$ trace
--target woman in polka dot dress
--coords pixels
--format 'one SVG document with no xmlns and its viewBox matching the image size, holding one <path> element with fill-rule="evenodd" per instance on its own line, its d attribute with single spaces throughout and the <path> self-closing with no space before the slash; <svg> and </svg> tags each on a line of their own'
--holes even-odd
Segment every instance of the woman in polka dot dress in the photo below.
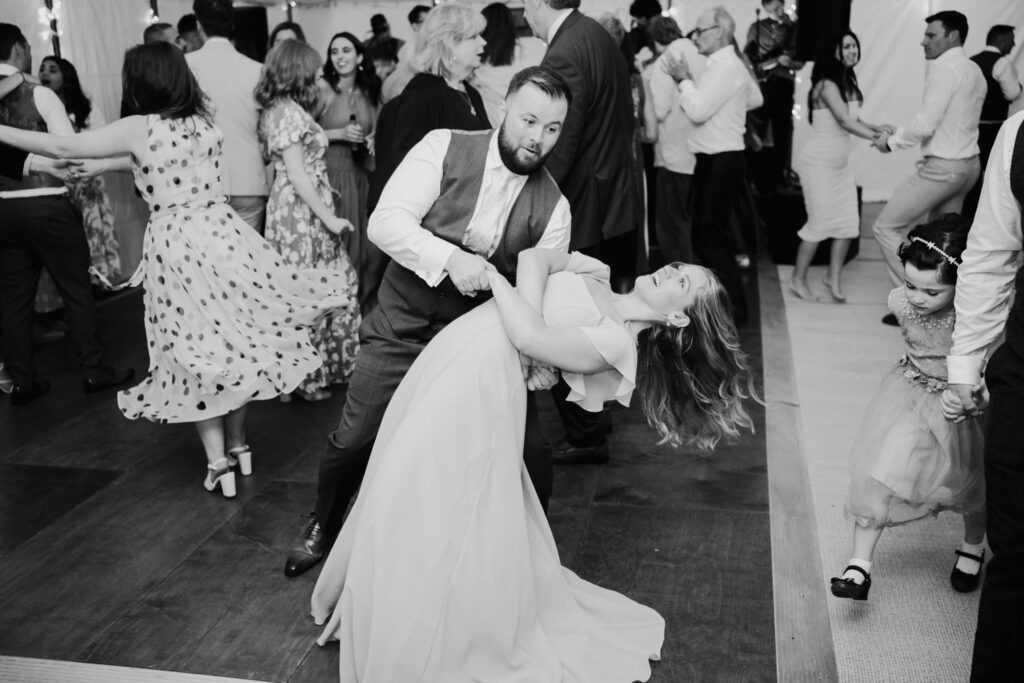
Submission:
<svg viewBox="0 0 1024 683">
<path fill-rule="evenodd" d="M 251 473 L 251 452 L 245 443 L 244 414 L 248 401 L 272 398 L 293 390 L 322 363 L 308 335 L 326 310 L 352 305 L 347 274 L 334 270 L 296 270 L 228 207 L 220 178 L 222 134 L 211 122 L 202 93 L 178 48 L 164 42 L 133 47 L 125 55 L 123 103 L 130 115 L 101 129 L 63 137 L 0 126 L 0 141 L 46 156 L 70 158 L 96 157 L 112 159 L 106 166 L 89 161 L 88 173 L 119 167 L 128 153 L 137 187 L 151 208 L 141 265 L 128 284 L 145 286 L 145 322 L 150 358 L 149 374 L 142 383 L 117 395 L 119 407 L 130 420 L 141 417 L 160 422 L 195 422 L 206 453 L 209 468 L 204 485 L 211 492 L 219 485 L 226 498 L 235 495 L 234 465 L 245 475 Z"/>
<path fill-rule="evenodd" d="M 313 116 L 319 105 L 318 75 L 321 60 L 314 49 L 299 41 L 285 40 L 274 48 L 268 56 L 255 91 L 255 98 L 261 109 L 259 131 L 266 157 L 274 163 L 275 176 L 267 206 L 266 237 L 287 263 L 295 267 L 331 269 L 344 275 L 354 304 L 358 295 L 357 276 L 339 234 L 354 228 L 347 219 L 337 217 L 326 167 L 328 138 Z M 329 385 L 348 382 L 358 349 L 359 307 L 352 305 L 322 318 L 311 336 L 324 363 L 297 388 L 295 394 L 309 402 L 330 398 Z"/>
</svg>

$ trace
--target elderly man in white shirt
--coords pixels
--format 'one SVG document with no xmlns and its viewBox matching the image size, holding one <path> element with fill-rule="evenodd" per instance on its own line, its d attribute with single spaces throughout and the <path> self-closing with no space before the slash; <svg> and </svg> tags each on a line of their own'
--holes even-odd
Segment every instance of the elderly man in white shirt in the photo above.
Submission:
<svg viewBox="0 0 1024 683">
<path fill-rule="evenodd" d="M 896 251 L 915 221 L 924 215 L 950 212 L 959 213 L 966 196 L 980 175 L 978 124 L 987 88 L 980 68 L 967 57 L 962 46 L 968 30 L 966 16 L 956 11 L 943 11 L 929 17 L 922 43 L 926 59 L 931 62 L 925 84 L 922 108 L 909 124 L 898 127 L 890 136 L 883 132 L 875 139 L 875 146 L 882 152 L 910 148 L 920 144 L 924 158 L 914 175 L 898 187 L 874 224 L 873 231 L 887 265 L 893 285 L 903 283 L 902 267 Z M 895 317 L 889 313 L 882 321 L 896 326 Z"/>
<path fill-rule="evenodd" d="M 738 267 L 728 239 L 729 224 L 735 205 L 742 200 L 746 175 L 744 155 L 744 138 L 747 111 L 762 105 L 763 98 L 751 74 L 735 48 L 735 21 L 721 6 L 710 9 L 701 15 L 692 34 L 699 53 L 708 57 L 705 74 L 696 83 L 691 68 L 686 61 L 671 52 L 667 53 L 664 69 L 678 84 L 681 108 L 694 125 L 688 143 L 696 158 L 691 194 L 693 207 L 693 249 L 704 265 L 717 273 L 731 299 L 736 324 L 745 323 L 747 316 L 747 306 Z"/>
<path fill-rule="evenodd" d="M 1024 203 L 1024 111 L 1006 120 L 995 141 L 977 212 L 959 270 L 955 301 L 956 317 L 951 353 L 947 358 L 949 388 L 942 394 L 945 417 L 956 420 L 978 416 L 983 406 L 982 375 L 991 393 L 984 459 L 988 543 L 993 555 L 984 575 L 972 665 L 972 681 L 1017 681 L 1022 665 L 1021 644 L 1024 640 L 1024 439 L 1024 292 L 1024 268 L 1020 268 L 1023 237 L 1021 207 Z M 1005 344 L 998 344 L 1005 333 Z"/>
<path fill-rule="evenodd" d="M 228 39 L 234 28 L 234 13 L 231 0 L 195 0 L 193 8 L 205 42 L 201 48 L 187 53 L 185 57 L 200 86 L 213 103 L 215 124 L 224 134 L 222 180 L 229 193 L 228 203 L 254 230 L 263 235 L 268 190 L 267 179 L 257 134 L 258 112 L 253 93 L 261 72 L 261 64 L 237 52 Z"/>
</svg>

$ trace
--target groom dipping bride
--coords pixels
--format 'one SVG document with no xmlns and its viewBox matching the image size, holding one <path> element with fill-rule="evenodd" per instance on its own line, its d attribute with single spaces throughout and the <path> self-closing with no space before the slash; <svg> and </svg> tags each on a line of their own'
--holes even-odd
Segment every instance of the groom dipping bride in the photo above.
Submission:
<svg viewBox="0 0 1024 683">
<path fill-rule="evenodd" d="M 636 386 L 649 421 L 668 443 L 708 448 L 752 424 L 742 402 L 752 394 L 749 370 L 732 322 L 728 297 L 718 280 L 704 268 L 676 263 L 637 280 L 633 293 L 619 296 L 610 290 L 608 266 L 580 254 L 565 254 L 570 216 L 566 202 L 541 164 L 557 140 L 570 95 L 561 80 L 549 71 L 532 67 L 513 78 L 499 132 L 433 131 L 412 149 L 391 178 L 370 221 L 369 235 L 392 259 L 381 286 L 379 304 L 363 324 L 363 344 L 342 417 L 321 466 L 317 510 L 307 526 L 303 545 L 289 557 L 286 574 L 315 565 L 333 531 L 341 528 L 314 590 L 310 606 L 316 623 L 326 625 L 318 642 L 338 640 L 341 681 L 560 681 L 624 683 L 648 679 L 664 638 L 664 620 L 654 610 L 587 582 L 561 566 L 544 510 L 552 478 L 528 389 L 549 386 L 556 366 L 572 389 L 570 399 L 593 412 L 612 399 L 627 405 Z M 360 493 L 342 528 L 341 517 L 357 487 Z M 480 305 L 488 288 L 494 297 Z M 304 568 L 292 563 L 310 557 Z"/>
</svg>

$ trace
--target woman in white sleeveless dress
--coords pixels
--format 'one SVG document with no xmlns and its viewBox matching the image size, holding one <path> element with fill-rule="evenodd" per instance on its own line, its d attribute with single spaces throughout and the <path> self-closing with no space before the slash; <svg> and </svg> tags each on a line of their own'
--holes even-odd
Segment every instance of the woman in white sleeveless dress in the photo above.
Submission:
<svg viewBox="0 0 1024 683">
<path fill-rule="evenodd" d="M 319 642 L 340 641 L 340 680 L 346 683 L 453 683 L 477 681 L 492 683 L 629 683 L 650 678 L 650 660 L 659 658 L 665 622 L 656 612 L 620 594 L 588 583 L 561 566 L 552 534 L 522 460 L 527 389 L 519 353 L 560 369 L 573 391 L 569 396 L 587 410 L 599 410 L 606 399 L 627 403 L 635 385 L 651 424 L 669 441 L 707 448 L 751 425 L 742 401 L 751 395 L 749 370 L 738 344 L 726 294 L 707 269 L 677 263 L 638 279 L 631 295 L 612 294 L 607 266 L 588 257 L 532 248 L 519 254 L 516 292 L 497 272 L 489 275 L 494 298 L 453 322 L 428 345 L 404 378 L 387 409 L 359 495 L 329 555 L 312 596 L 312 615 L 325 628 Z"/>
<path fill-rule="evenodd" d="M 870 140 L 878 133 L 891 128 L 865 123 L 859 119 L 859 109 L 863 99 L 853 68 L 860 60 L 860 44 L 856 35 L 847 31 L 827 36 L 819 45 L 812 72 L 812 86 L 808 98 L 811 121 L 811 137 L 804 147 L 797 164 L 808 217 L 807 224 L 797 233 L 801 240 L 789 288 L 797 297 L 807 300 L 817 300 L 807 283 L 808 270 L 820 242 L 832 237 L 829 271 L 824 282 L 833 300 L 840 303 L 846 300 L 842 291 L 840 275 L 851 240 L 859 237 L 859 220 L 855 181 L 849 163 L 851 134 Z"/>
</svg>

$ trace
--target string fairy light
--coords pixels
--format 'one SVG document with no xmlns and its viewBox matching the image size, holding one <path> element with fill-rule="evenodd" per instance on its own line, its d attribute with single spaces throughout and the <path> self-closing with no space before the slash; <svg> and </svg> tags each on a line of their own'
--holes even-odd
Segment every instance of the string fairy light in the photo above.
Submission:
<svg viewBox="0 0 1024 683">
<path fill-rule="evenodd" d="M 61 55 L 59 38 L 63 36 L 63 32 L 60 28 L 58 22 L 59 16 L 62 6 L 61 0 L 44 0 L 44 6 L 38 9 L 38 21 L 46 27 L 39 35 L 42 39 L 51 41 L 54 56 L 59 58 Z"/>
</svg>

